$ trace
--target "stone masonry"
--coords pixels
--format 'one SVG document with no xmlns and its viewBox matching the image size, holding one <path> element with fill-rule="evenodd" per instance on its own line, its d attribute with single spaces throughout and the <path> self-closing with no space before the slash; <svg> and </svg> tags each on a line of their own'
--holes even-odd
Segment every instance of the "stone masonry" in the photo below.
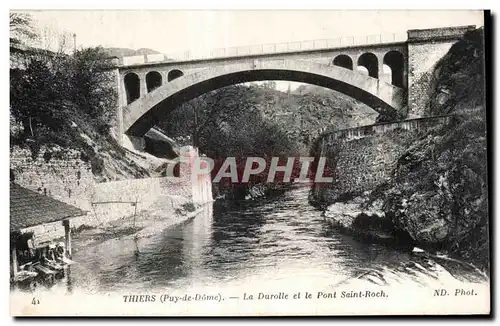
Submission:
<svg viewBox="0 0 500 326">
<path fill-rule="evenodd" d="M 432 76 L 436 65 L 443 56 L 448 52 L 452 45 L 458 41 L 466 31 L 474 29 L 471 25 L 465 27 L 419 30 L 412 30 L 408 31 L 408 97 L 408 103 L 409 109 L 407 118 L 413 118 L 424 117 L 429 115 L 428 107 L 431 95 L 430 91 Z"/>
<path fill-rule="evenodd" d="M 29 149 L 14 147 L 10 153 L 10 168 L 16 183 L 24 187 L 59 200 L 85 210 L 89 209 L 90 205 L 87 199 L 92 191 L 94 184 L 94 177 L 92 173 L 90 163 L 81 159 L 79 151 L 73 150 L 63 150 L 58 147 L 51 148 L 43 147 L 38 154 L 34 158 Z"/>
<path fill-rule="evenodd" d="M 366 191 L 370 191 L 389 179 L 400 155 L 411 142 L 428 130 L 447 122 L 449 117 L 438 117 L 407 120 L 395 123 L 389 123 L 353 128 L 325 134 L 319 140 L 316 147 L 315 157 L 326 157 L 326 170 L 329 176 L 333 176 L 333 184 L 317 184 L 313 186 L 313 197 L 320 202 L 333 203 L 344 196 L 359 195 Z"/>
<path fill-rule="evenodd" d="M 95 182 L 89 162 L 80 159 L 80 152 L 75 150 L 62 150 L 58 148 L 42 148 L 38 155 L 33 156 L 30 150 L 13 147 L 11 151 L 10 170 L 16 184 L 75 206 L 87 212 L 85 216 L 73 220 L 73 226 L 85 225 L 97 225 L 129 216 L 145 211 L 154 206 L 156 211 L 162 211 L 162 205 L 170 209 L 179 202 L 192 201 L 203 203 L 211 200 L 211 181 L 203 177 L 198 183 L 193 184 L 188 173 L 183 177 L 146 178 L 114 181 L 99 183 Z M 52 224 L 35 227 L 40 233 L 59 231 L 57 222 Z M 190 150 L 184 154 L 193 156 L 197 155 L 197 151 Z"/>
<path fill-rule="evenodd" d="M 183 102 L 217 88 L 248 81 L 280 79 L 312 83 L 342 92 L 367 104 L 377 111 L 390 111 L 387 106 L 398 112 L 399 116 L 390 121 L 428 116 L 427 108 L 431 77 L 434 67 L 454 43 L 461 39 L 466 32 L 477 26 L 459 26 L 432 29 L 408 30 L 406 41 L 386 40 L 364 45 L 333 45 L 315 50 L 287 49 L 283 52 L 275 51 L 266 54 L 264 46 L 261 52 L 252 54 L 239 53 L 210 59 L 180 60 L 149 61 L 143 58 L 138 61 L 120 60 L 116 68 L 118 72 L 119 105 L 118 109 L 120 132 L 141 137 L 153 126 L 156 119 Z M 383 73 L 387 65 L 395 71 L 400 79 L 397 86 Z M 152 90 L 148 89 L 146 77 L 150 74 L 159 76 L 159 84 Z M 340 56 L 350 62 L 350 67 L 339 66 L 333 63 Z M 136 78 L 137 85 L 132 87 L 124 81 L 127 76 Z M 372 71 L 369 76 L 357 70 L 360 65 Z M 127 99 L 131 89 L 135 89 L 134 93 L 139 97 Z M 371 63 L 363 63 L 363 58 L 371 57 Z M 173 72 L 177 72 L 174 79 L 168 77 Z M 395 53 L 401 62 L 391 58 Z"/>
</svg>

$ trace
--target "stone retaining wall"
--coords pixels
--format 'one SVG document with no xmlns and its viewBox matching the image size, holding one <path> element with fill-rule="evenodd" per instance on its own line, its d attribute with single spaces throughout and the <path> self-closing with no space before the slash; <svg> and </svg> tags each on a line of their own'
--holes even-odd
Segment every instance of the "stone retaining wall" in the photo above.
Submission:
<svg viewBox="0 0 500 326">
<path fill-rule="evenodd" d="M 202 176 L 193 183 L 191 179 L 190 167 L 182 167 L 183 177 L 167 177 L 121 180 L 102 183 L 95 182 L 89 163 L 81 159 L 79 151 L 73 150 L 61 150 L 57 148 L 42 148 L 37 155 L 32 155 L 31 150 L 14 147 L 11 151 L 10 165 L 11 175 L 16 183 L 25 188 L 41 193 L 77 207 L 87 212 L 84 216 L 77 217 L 72 219 L 72 226 L 77 227 L 83 225 L 96 226 L 136 214 L 147 213 L 161 215 L 162 210 L 171 212 L 186 202 L 204 203 L 212 200 L 211 181 L 209 177 Z M 64 230 L 60 221 L 28 228 L 23 231 L 35 231 L 39 237 L 48 238 L 57 238 L 64 235 Z M 185 155 L 197 156 L 198 152 L 194 149 L 189 149 L 184 152 Z"/>
<path fill-rule="evenodd" d="M 371 190 L 389 179 L 399 157 L 413 141 L 430 129 L 448 122 L 450 118 L 449 116 L 426 118 L 352 128 L 325 134 L 319 139 L 315 151 L 315 157 L 326 157 L 326 169 L 328 174 L 333 177 L 333 183 L 316 184 L 313 188 L 313 195 L 316 200 L 330 204 L 345 196 L 358 195 Z"/>
</svg>

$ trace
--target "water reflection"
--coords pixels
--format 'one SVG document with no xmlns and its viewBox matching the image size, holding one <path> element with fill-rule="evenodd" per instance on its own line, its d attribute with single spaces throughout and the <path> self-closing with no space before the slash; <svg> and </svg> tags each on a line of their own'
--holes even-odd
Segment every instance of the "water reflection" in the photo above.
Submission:
<svg viewBox="0 0 500 326">
<path fill-rule="evenodd" d="M 207 204 L 202 209 L 201 213 L 189 223 L 184 226 L 182 231 L 184 244 L 183 255 L 186 265 L 192 266 L 192 274 L 199 274 L 206 262 L 205 262 L 212 239 L 213 209 L 213 204 Z"/>
<path fill-rule="evenodd" d="M 414 257 L 409 253 L 380 245 L 361 243 L 330 228 L 324 220 L 320 212 L 307 203 L 307 189 L 296 189 L 275 198 L 229 206 L 216 204 L 204 206 L 202 212 L 191 220 L 146 238 L 134 239 L 133 235 L 111 239 L 98 243 L 77 247 L 73 259 L 80 262 L 72 267 L 71 286 L 82 289 L 101 291 L 137 291 L 141 289 L 180 288 L 211 285 L 216 286 L 236 282 L 257 282 L 312 283 L 316 286 L 332 287 L 355 279 L 378 284 L 403 283 L 407 282 L 429 286 L 429 282 L 441 282 L 443 274 L 450 275 L 439 264 L 424 257 Z"/>
</svg>

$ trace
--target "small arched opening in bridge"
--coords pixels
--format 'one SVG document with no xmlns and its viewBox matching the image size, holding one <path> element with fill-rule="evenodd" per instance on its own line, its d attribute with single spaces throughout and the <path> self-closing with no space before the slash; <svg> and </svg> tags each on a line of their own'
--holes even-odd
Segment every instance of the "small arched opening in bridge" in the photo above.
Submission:
<svg viewBox="0 0 500 326">
<path fill-rule="evenodd" d="M 168 82 L 169 82 L 180 77 L 184 75 L 185 74 L 181 71 L 177 69 L 176 69 L 169 71 L 167 78 Z"/>
<path fill-rule="evenodd" d="M 391 51 L 386 53 L 383 59 L 383 63 L 389 67 L 391 71 L 390 75 L 391 77 L 390 83 L 395 86 L 402 88 L 404 87 L 404 57 L 402 53 L 398 51 Z"/>
<path fill-rule="evenodd" d="M 342 54 L 337 56 L 336 56 L 333 61 L 333 65 L 342 67 L 348 69 L 352 70 L 353 68 L 353 62 L 351 58 L 347 55 Z"/>
<path fill-rule="evenodd" d="M 161 86 L 162 84 L 162 76 L 159 72 L 155 71 L 151 71 L 146 74 L 146 78 L 147 92 L 150 92 L 155 89 Z"/>
<path fill-rule="evenodd" d="M 370 77 L 377 78 L 379 77 L 378 70 L 378 60 L 376 56 L 372 53 L 365 53 L 359 57 L 358 62 L 358 67 L 362 67 L 366 68 Z"/>
<path fill-rule="evenodd" d="M 127 99 L 127 104 L 129 104 L 136 100 L 140 97 L 140 81 L 138 75 L 134 73 L 129 73 L 125 75 L 124 80 L 125 87 Z"/>
</svg>

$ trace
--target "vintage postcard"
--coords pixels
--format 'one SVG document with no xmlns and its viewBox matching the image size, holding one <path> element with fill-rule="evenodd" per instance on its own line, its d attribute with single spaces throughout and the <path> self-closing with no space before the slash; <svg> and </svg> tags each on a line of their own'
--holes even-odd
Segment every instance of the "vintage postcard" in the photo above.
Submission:
<svg viewBox="0 0 500 326">
<path fill-rule="evenodd" d="M 488 11 L 439 11 L 135 10 L 10 10 L 10 311 L 12 316 L 233 316 L 490 315 L 490 247 L 487 130 L 488 114 L 487 87 Z"/>
</svg>

